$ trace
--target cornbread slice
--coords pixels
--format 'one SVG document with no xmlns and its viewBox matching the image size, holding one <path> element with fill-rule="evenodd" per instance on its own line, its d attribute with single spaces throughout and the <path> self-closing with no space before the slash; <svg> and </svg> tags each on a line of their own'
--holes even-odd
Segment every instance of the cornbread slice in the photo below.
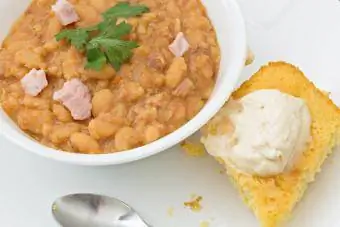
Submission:
<svg viewBox="0 0 340 227">
<path fill-rule="evenodd" d="M 273 62 L 263 67 L 249 80 L 244 83 L 238 90 L 233 93 L 232 98 L 237 100 L 251 92 L 262 89 L 277 89 L 290 95 L 304 99 L 310 111 L 312 119 L 312 140 L 304 154 L 298 161 L 293 171 L 272 177 L 265 178 L 246 175 L 239 172 L 218 158 L 216 158 L 226 166 L 227 172 L 235 186 L 237 187 L 244 201 L 253 211 L 263 227 L 276 227 L 283 223 L 289 216 L 294 207 L 301 198 L 309 183 L 313 181 L 322 164 L 333 149 L 340 142 L 340 111 L 327 96 L 315 87 L 304 75 L 299 69 L 287 63 L 281 62 Z M 213 133 L 211 130 L 215 129 L 216 118 L 207 125 L 206 129 Z"/>
</svg>

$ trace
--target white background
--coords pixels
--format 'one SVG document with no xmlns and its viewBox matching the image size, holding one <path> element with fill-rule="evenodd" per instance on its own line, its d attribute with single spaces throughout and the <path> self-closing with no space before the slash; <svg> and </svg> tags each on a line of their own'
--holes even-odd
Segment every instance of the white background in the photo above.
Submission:
<svg viewBox="0 0 340 227">
<path fill-rule="evenodd" d="M 98 168 L 80 167 L 66 165 L 43 159 L 23 150 L 0 137 L 0 227 L 57 227 L 50 214 L 50 205 L 55 198 L 65 194 L 77 192 L 95 192 L 117 197 L 132 205 L 156 227 L 199 227 L 200 221 L 209 221 L 211 227 L 257 227 L 256 222 L 250 211 L 244 206 L 226 177 L 219 173 L 221 167 L 209 157 L 198 158 L 188 157 L 176 148 L 142 161 L 122 166 Z M 340 105 L 340 3 L 336 0 L 302 0 L 296 1 L 282 0 L 284 4 L 269 4 L 265 7 L 256 6 L 262 11 L 252 12 L 246 9 L 249 25 L 249 43 L 256 56 L 256 62 L 244 71 L 244 79 L 260 66 L 270 60 L 284 60 L 298 65 L 315 84 L 325 90 L 330 91 Z M 329 158 L 315 184 L 311 185 L 303 200 L 294 212 L 293 218 L 287 226 L 294 227 L 340 227 L 340 162 L 340 152 Z M 203 210 L 197 214 L 183 208 L 183 202 L 189 199 L 192 193 L 203 196 Z M 263 3 L 267 0 L 239 0 L 243 3 Z M 174 214 L 171 218 L 166 211 L 170 208 L 174 208 Z M 4 7 L 10 0 L 0 0 L 0 7 Z"/>
</svg>

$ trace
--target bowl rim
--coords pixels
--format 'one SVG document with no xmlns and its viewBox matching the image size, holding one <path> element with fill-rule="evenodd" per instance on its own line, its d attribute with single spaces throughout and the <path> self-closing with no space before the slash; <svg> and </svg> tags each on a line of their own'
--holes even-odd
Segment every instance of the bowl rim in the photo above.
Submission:
<svg viewBox="0 0 340 227">
<path fill-rule="evenodd" d="M 133 162 L 162 152 L 176 145 L 190 136 L 200 129 L 205 124 L 221 109 L 225 102 L 229 97 L 236 85 L 238 81 L 235 81 L 235 84 L 231 84 L 228 92 L 221 94 L 214 98 L 214 102 L 208 102 L 209 108 L 204 108 L 192 119 L 180 128 L 166 136 L 159 139 L 149 144 L 125 151 L 107 154 L 85 154 L 65 152 L 45 146 L 28 137 L 26 134 L 19 140 L 13 136 L 4 132 L 7 130 L 0 130 L 0 134 L 1 134 L 10 141 L 24 149 L 43 157 L 64 163 L 87 166 L 98 166 L 115 165 Z M 221 0 L 221 4 L 228 8 L 227 4 L 232 7 L 235 14 L 235 19 L 238 23 L 239 28 L 238 45 L 240 50 L 233 66 L 229 71 L 228 74 L 235 74 L 240 75 L 245 63 L 247 47 L 245 22 L 240 9 L 235 0 Z M 8 130 L 14 130 L 12 127 L 7 125 Z M 0 109 L 7 118 L 7 114 L 0 108 Z"/>
</svg>

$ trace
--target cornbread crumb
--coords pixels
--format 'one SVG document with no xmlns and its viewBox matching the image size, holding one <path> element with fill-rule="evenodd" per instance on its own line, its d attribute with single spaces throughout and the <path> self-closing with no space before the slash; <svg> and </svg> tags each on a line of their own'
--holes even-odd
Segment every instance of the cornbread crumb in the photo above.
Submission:
<svg viewBox="0 0 340 227">
<path fill-rule="evenodd" d="M 201 204 L 200 204 L 203 199 L 203 197 L 202 196 L 198 196 L 194 198 L 190 201 L 186 202 L 184 202 L 184 206 L 190 208 L 192 211 L 197 212 L 201 211 L 202 209 L 202 208 Z"/>
<path fill-rule="evenodd" d="M 238 189 L 244 201 L 253 211 L 261 223 L 261 227 L 276 227 L 289 218 L 293 209 L 303 195 L 308 186 L 315 178 L 326 158 L 340 141 L 340 109 L 329 99 L 328 95 L 316 88 L 304 75 L 299 69 L 292 65 L 284 62 L 275 62 L 263 67 L 237 90 L 233 93 L 232 98 L 237 100 L 254 91 L 265 89 L 276 89 L 280 91 L 302 99 L 306 102 L 311 114 L 312 120 L 311 132 L 312 138 L 308 148 L 304 151 L 304 155 L 298 160 L 294 169 L 290 172 L 271 177 L 257 177 L 243 174 L 228 165 L 224 163 L 222 159 L 217 158 L 217 160 L 226 166 L 227 173 L 230 177 L 231 181 Z M 213 127 L 210 127 L 210 134 L 214 133 Z M 209 129 L 209 123 L 207 127 Z"/>
<path fill-rule="evenodd" d="M 57 211 L 57 205 L 54 203 L 52 206 L 52 211 Z"/>
<path fill-rule="evenodd" d="M 200 223 L 200 227 L 209 227 L 210 225 L 210 223 L 206 221 L 203 221 Z"/>
<path fill-rule="evenodd" d="M 247 55 L 247 56 L 245 64 L 246 66 L 252 64 L 255 58 L 254 54 L 248 46 Z"/>
<path fill-rule="evenodd" d="M 184 150 L 187 155 L 194 157 L 202 157 L 202 156 L 206 155 L 205 149 L 203 144 L 199 143 L 195 143 L 184 140 L 180 145 L 183 150 Z"/>
<path fill-rule="evenodd" d="M 173 217 L 174 213 L 174 209 L 175 208 L 172 207 L 168 208 L 167 213 L 169 217 Z"/>
</svg>

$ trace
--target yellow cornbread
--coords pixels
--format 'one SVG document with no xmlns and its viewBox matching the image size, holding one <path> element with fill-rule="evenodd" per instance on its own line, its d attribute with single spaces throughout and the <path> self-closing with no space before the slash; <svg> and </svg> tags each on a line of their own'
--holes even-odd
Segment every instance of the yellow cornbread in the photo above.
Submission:
<svg viewBox="0 0 340 227">
<path fill-rule="evenodd" d="M 292 65 L 282 62 L 273 62 L 263 67 L 237 90 L 233 94 L 231 98 L 237 100 L 254 91 L 262 89 L 276 89 L 296 97 L 302 98 L 306 103 L 310 111 L 312 122 L 311 130 L 312 140 L 300 159 L 297 161 L 296 166 L 291 172 L 285 173 L 272 177 L 259 177 L 242 174 L 224 162 L 219 157 L 217 160 L 226 166 L 227 172 L 235 186 L 237 187 L 244 201 L 253 211 L 263 227 L 276 227 L 283 223 L 289 216 L 294 207 L 301 198 L 309 183 L 313 181 L 323 162 L 333 149 L 340 141 L 340 111 L 325 94 L 316 88 L 303 74 L 299 69 Z M 207 126 L 208 133 L 215 134 L 219 116 L 218 114 Z"/>
</svg>

